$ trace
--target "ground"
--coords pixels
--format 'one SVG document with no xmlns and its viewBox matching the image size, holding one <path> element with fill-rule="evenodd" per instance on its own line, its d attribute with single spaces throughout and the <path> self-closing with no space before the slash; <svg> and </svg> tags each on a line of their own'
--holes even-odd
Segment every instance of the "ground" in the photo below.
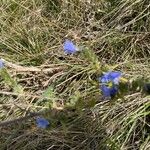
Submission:
<svg viewBox="0 0 150 150">
<path fill-rule="evenodd" d="M 150 0 L 54 0 L 0 0 L 0 59 L 4 62 L 4 66 L 0 71 L 0 150 L 102 150 L 150 150 L 150 91 L 149 87 L 150 77 Z M 125 82 L 120 82 L 118 94 L 112 98 L 105 98 L 102 94 L 99 79 L 106 71 L 120 71 Z M 73 54 L 65 54 L 63 44 L 66 39 L 71 40 L 80 50 Z M 43 117 L 49 121 L 49 126 L 44 129 L 38 128 L 36 122 L 36 117 Z"/>
</svg>

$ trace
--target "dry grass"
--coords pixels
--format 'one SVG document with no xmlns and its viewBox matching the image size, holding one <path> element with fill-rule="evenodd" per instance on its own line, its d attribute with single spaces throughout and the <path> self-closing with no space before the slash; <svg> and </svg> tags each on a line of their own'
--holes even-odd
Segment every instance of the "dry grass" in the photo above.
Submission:
<svg viewBox="0 0 150 150">
<path fill-rule="evenodd" d="M 150 107 L 149 96 L 144 94 L 138 89 L 133 88 L 121 98 L 108 102 L 103 101 L 97 80 L 102 71 L 101 67 L 107 64 L 108 68 L 121 71 L 127 79 L 133 81 L 139 79 L 149 82 L 150 76 L 149 74 L 150 70 L 149 60 L 150 52 L 150 4 L 149 0 L 96 0 L 92 1 L 70 0 L 44 0 L 38 1 L 32 0 L 0 0 L 0 57 L 5 60 L 6 68 L 3 75 L 0 79 L 0 119 L 3 121 L 25 116 L 31 113 L 46 110 L 53 106 L 51 113 L 42 114 L 51 121 L 51 126 L 45 130 L 38 129 L 35 124 L 33 118 L 5 126 L 0 127 L 0 150 L 42 150 L 108 150 L 148 150 L 150 147 L 150 123 Z M 65 55 L 63 51 L 62 44 L 66 38 L 72 39 L 77 45 L 83 47 L 83 51 L 71 56 Z M 87 55 L 83 52 L 87 50 Z"/>
</svg>

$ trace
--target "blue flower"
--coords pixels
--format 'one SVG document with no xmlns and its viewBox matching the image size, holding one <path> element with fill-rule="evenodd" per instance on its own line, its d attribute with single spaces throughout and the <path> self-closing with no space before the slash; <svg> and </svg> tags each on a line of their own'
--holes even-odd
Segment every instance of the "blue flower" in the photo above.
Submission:
<svg viewBox="0 0 150 150">
<path fill-rule="evenodd" d="M 41 128 L 45 128 L 44 129 L 49 125 L 49 121 L 44 118 L 36 118 L 36 121 L 37 127 Z"/>
<path fill-rule="evenodd" d="M 117 94 L 118 90 L 118 87 L 116 86 L 109 87 L 105 85 L 102 85 L 101 87 L 102 93 L 104 97 L 113 97 Z"/>
<path fill-rule="evenodd" d="M 4 61 L 0 59 L 0 69 L 4 67 Z"/>
<path fill-rule="evenodd" d="M 99 79 L 102 84 L 101 87 L 102 95 L 103 93 L 104 97 L 112 97 L 116 95 L 118 91 L 118 87 L 120 78 L 121 78 L 122 74 L 121 72 L 114 72 L 110 71 L 106 73 L 101 77 L 99 78 L 101 79 Z"/>
<path fill-rule="evenodd" d="M 110 71 L 106 73 L 105 73 L 100 79 L 102 83 L 107 83 L 112 82 L 117 85 L 118 83 L 119 85 L 119 80 L 122 75 L 122 73 L 120 72 L 114 72 Z"/>
<path fill-rule="evenodd" d="M 77 50 L 78 52 L 78 48 L 73 44 L 73 42 L 67 39 L 66 39 L 63 46 L 64 50 L 65 53 L 68 54 L 74 54 Z"/>
</svg>

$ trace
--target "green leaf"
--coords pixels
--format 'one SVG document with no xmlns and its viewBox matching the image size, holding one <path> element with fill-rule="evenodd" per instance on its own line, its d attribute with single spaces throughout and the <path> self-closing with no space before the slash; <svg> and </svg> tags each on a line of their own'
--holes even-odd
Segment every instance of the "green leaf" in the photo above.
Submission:
<svg viewBox="0 0 150 150">
<path fill-rule="evenodd" d="M 56 95 L 54 91 L 53 87 L 49 86 L 43 93 L 41 96 L 42 97 L 38 100 L 37 104 L 41 104 L 45 106 L 48 105 L 48 107 L 56 107 Z"/>
<path fill-rule="evenodd" d="M 86 59 L 90 64 L 92 68 L 95 72 L 99 72 L 99 74 L 101 70 L 101 66 L 97 56 L 94 52 L 95 51 L 93 51 L 89 49 L 85 49 L 85 51 L 84 49 L 82 54 L 84 59 Z"/>
<path fill-rule="evenodd" d="M 8 71 L 4 68 L 0 70 L 0 74 L 3 79 L 5 83 L 6 84 L 12 88 L 15 93 L 22 94 L 23 93 L 23 89 L 22 86 L 17 83 L 10 75 Z"/>
</svg>

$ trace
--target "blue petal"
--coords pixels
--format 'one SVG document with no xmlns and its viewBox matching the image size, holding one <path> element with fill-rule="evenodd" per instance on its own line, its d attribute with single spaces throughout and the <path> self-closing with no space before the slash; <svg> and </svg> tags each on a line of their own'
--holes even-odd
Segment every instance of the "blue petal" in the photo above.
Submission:
<svg viewBox="0 0 150 150">
<path fill-rule="evenodd" d="M 115 86 L 111 87 L 107 87 L 106 85 L 102 85 L 101 88 L 102 93 L 104 97 L 112 97 L 116 95 L 118 91 L 118 87 Z"/>
<path fill-rule="evenodd" d="M 111 89 L 110 87 L 110 96 L 113 97 L 117 94 L 118 90 L 119 89 L 115 86 L 114 85 Z"/>
<path fill-rule="evenodd" d="M 119 84 L 119 78 L 121 77 L 122 73 L 120 72 L 110 72 L 110 76 L 111 80 L 114 84 Z"/>
<path fill-rule="evenodd" d="M 101 87 L 102 93 L 104 97 L 110 97 L 111 96 L 110 89 L 110 88 L 105 85 L 102 85 Z"/>
<path fill-rule="evenodd" d="M 116 72 L 108 71 L 110 72 L 106 72 L 100 79 L 101 82 L 103 83 L 107 83 L 111 81 L 112 82 L 115 84 L 119 84 L 119 78 L 121 77 L 122 73 L 120 72 Z"/>
<path fill-rule="evenodd" d="M 36 121 L 37 127 L 41 128 L 45 128 L 44 129 L 49 125 L 49 121 L 44 118 L 37 118 Z"/>
<path fill-rule="evenodd" d="M 114 79 L 119 77 L 123 74 L 120 72 L 115 71 L 117 72 L 109 72 L 109 74 L 113 80 Z"/>
<path fill-rule="evenodd" d="M 65 40 L 63 47 L 66 54 L 74 54 L 77 50 L 78 48 L 74 45 L 72 41 L 68 40 Z"/>
<path fill-rule="evenodd" d="M 0 59 L 0 69 L 4 67 L 4 63 L 3 60 Z"/>
<path fill-rule="evenodd" d="M 109 74 L 111 73 L 108 72 L 104 74 L 100 79 L 101 82 L 104 83 L 108 83 L 110 80 L 110 75 Z"/>
</svg>

